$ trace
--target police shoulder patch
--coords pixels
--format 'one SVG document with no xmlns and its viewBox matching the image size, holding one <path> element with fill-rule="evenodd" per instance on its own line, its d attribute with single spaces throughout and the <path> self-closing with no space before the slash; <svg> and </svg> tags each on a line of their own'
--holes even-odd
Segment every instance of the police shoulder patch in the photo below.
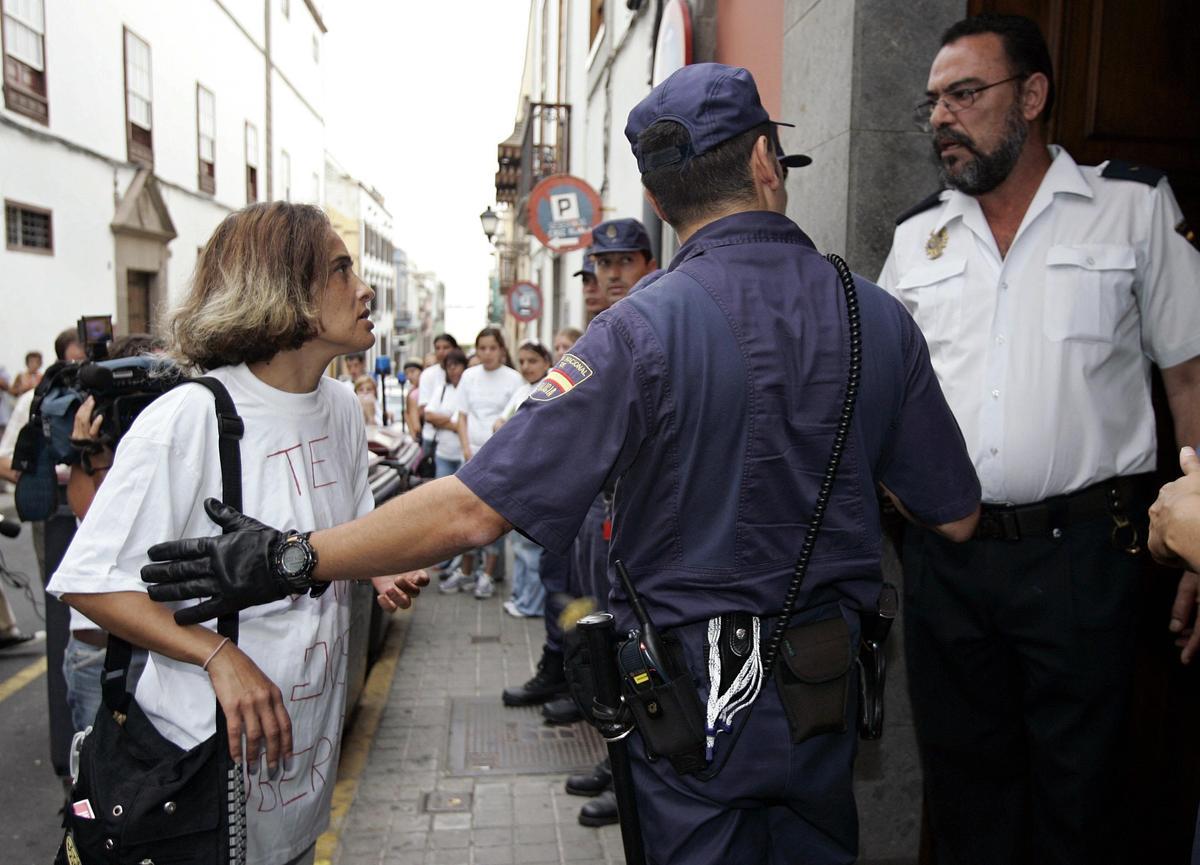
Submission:
<svg viewBox="0 0 1200 865">
<path fill-rule="evenodd" d="M 575 355 L 568 353 L 563 355 L 559 362 L 533 390 L 530 395 L 531 400 L 543 402 L 553 400 L 566 394 L 592 376 L 593 372 L 590 366 Z"/>
</svg>

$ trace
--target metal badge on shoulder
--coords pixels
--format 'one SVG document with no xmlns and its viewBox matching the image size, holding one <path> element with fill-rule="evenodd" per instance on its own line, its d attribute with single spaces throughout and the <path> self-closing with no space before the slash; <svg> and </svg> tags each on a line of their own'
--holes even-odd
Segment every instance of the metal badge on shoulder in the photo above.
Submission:
<svg viewBox="0 0 1200 865">
<path fill-rule="evenodd" d="M 945 250 L 948 243 L 948 230 L 944 227 L 936 231 L 931 231 L 930 235 L 925 245 L 925 252 L 927 257 L 931 260 L 939 258 Z"/>
<path fill-rule="evenodd" d="M 533 390 L 530 395 L 530 399 L 536 401 L 550 401 L 566 394 L 592 376 L 593 372 L 589 365 L 575 355 L 569 353 L 563 355 L 559 362 Z"/>
</svg>

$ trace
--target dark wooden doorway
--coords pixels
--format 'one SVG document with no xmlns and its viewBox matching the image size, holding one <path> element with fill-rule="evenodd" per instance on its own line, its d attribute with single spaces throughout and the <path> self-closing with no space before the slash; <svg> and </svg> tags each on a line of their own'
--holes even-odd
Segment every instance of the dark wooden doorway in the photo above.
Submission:
<svg viewBox="0 0 1200 865">
<path fill-rule="evenodd" d="M 991 12 L 1022 14 L 1037 21 L 1047 39 L 1056 71 L 1058 93 L 1050 123 L 1050 140 L 1065 147 L 1081 165 L 1094 165 L 1115 157 L 1165 170 L 1190 227 L 1200 225 L 1200 51 L 1200 17 L 1192 0 L 968 0 L 968 14 Z M 1124 860 L 1129 863 L 1185 863 L 1189 859 L 1200 792 L 1200 742 L 1194 733 L 1200 722 L 1200 663 L 1184 669 L 1166 627 L 1179 573 L 1156 567 L 1148 559 L 1140 587 L 1134 694 L 1127 744 L 1130 765 L 1125 797 Z M 1155 399 L 1160 445 L 1160 473 L 1165 481 L 1179 475 L 1174 435 L 1160 380 L 1155 372 Z M 922 862 L 934 863 L 926 844 L 922 847 Z"/>
<path fill-rule="evenodd" d="M 1200 225 L 1200 50 L 1200 15 L 1193 0 L 968 0 L 968 15 L 990 12 L 1022 14 L 1036 21 L 1046 36 L 1056 72 L 1058 93 L 1050 122 L 1050 140 L 1064 146 L 1081 165 L 1094 165 L 1115 157 L 1165 170 L 1190 226 Z"/>
<path fill-rule="evenodd" d="M 158 275 L 152 272 L 130 269 L 127 272 L 126 288 L 127 292 L 127 318 L 125 332 L 129 334 L 147 334 L 151 332 L 152 322 L 151 302 L 154 295 L 153 288 Z"/>
</svg>

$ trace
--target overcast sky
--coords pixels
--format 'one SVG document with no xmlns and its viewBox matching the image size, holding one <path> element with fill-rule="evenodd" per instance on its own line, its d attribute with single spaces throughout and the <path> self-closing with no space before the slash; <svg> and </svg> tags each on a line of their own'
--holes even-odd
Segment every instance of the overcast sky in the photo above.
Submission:
<svg viewBox="0 0 1200 865">
<path fill-rule="evenodd" d="M 394 223 L 394 240 L 422 270 L 434 270 L 447 286 L 447 330 L 466 343 L 485 325 L 492 248 L 483 235 L 477 215 L 495 201 L 496 145 L 512 133 L 524 56 L 529 0 L 391 0 L 316 0 L 328 30 L 323 47 L 326 135 L 328 150 L 353 175 L 382 192 Z"/>
</svg>

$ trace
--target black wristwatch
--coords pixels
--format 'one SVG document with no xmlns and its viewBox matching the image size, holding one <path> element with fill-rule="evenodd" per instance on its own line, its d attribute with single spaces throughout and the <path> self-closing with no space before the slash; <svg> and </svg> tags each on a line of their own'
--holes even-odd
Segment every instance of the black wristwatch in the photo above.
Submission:
<svg viewBox="0 0 1200 865">
<path fill-rule="evenodd" d="M 319 597 L 328 587 L 328 583 L 319 583 L 313 580 L 312 575 L 318 561 L 317 553 L 309 541 L 310 532 L 291 532 L 271 552 L 271 563 L 273 571 L 279 580 L 288 586 L 291 594 L 302 594 L 307 592 L 313 597 Z"/>
</svg>

